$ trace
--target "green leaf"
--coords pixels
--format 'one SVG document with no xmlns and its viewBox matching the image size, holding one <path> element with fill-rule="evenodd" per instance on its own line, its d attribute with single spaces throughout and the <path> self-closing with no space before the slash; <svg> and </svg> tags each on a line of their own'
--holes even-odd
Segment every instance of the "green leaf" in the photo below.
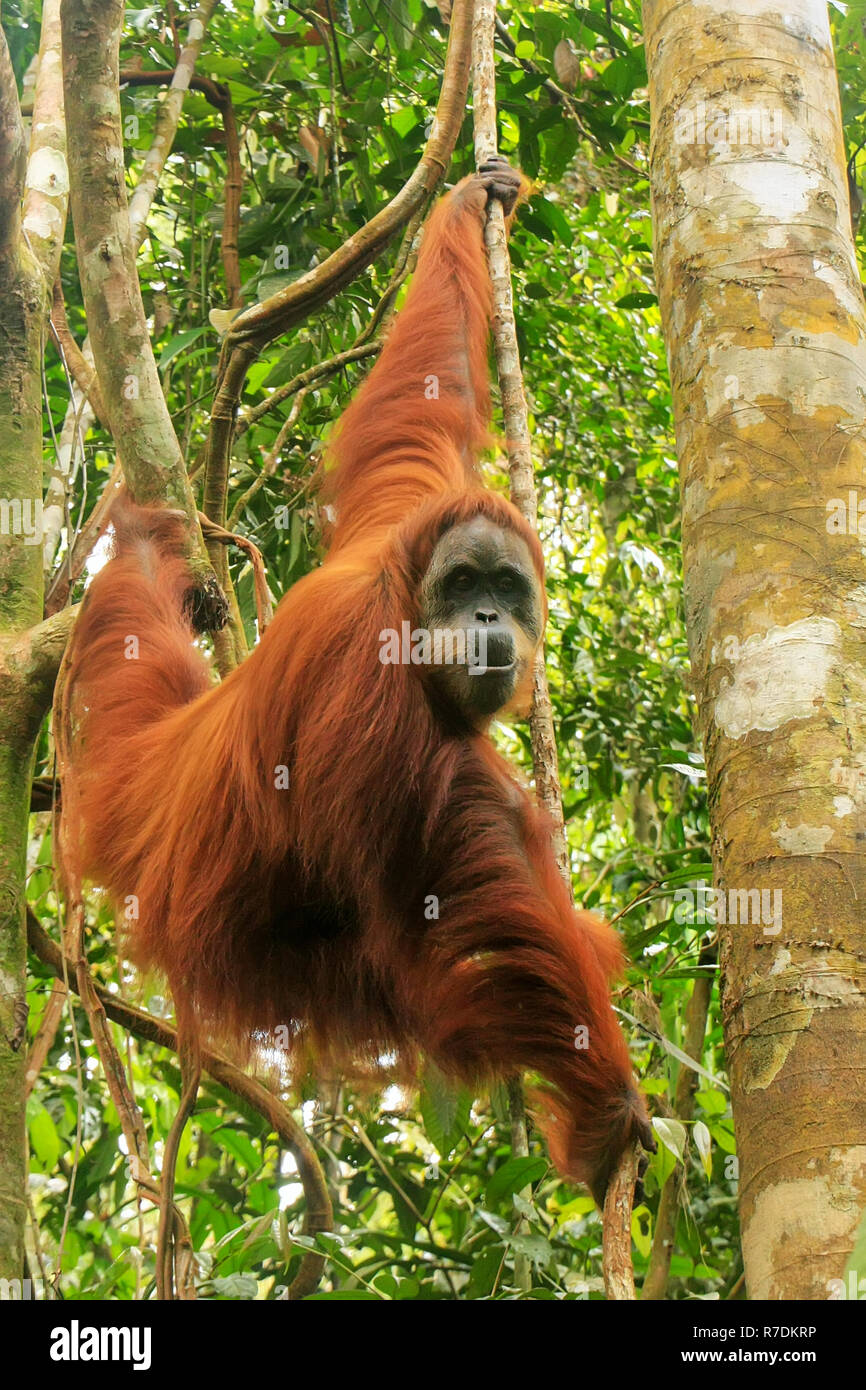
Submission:
<svg viewBox="0 0 866 1390">
<path fill-rule="evenodd" d="M 628 43 L 605 18 L 582 6 L 576 6 L 575 11 L 584 26 L 607 40 L 610 46 L 628 52 Z"/>
<path fill-rule="evenodd" d="M 467 1298 L 475 1299 L 486 1298 L 492 1291 L 497 1274 L 505 1255 L 505 1247 L 500 1244 L 493 1244 L 483 1248 L 474 1261 L 466 1292 Z"/>
<path fill-rule="evenodd" d="M 540 1156 L 510 1157 L 494 1173 L 487 1185 L 485 1199 L 488 1204 L 493 1206 L 540 1179 L 548 1169 L 547 1160 Z"/>
<path fill-rule="evenodd" d="M 328 1292 L 318 1292 L 307 1296 L 304 1301 L 388 1301 L 375 1293 L 367 1290 L 359 1289 L 347 1289 Z"/>
<path fill-rule="evenodd" d="M 225 1277 L 215 1277 L 212 1281 L 212 1285 L 216 1293 L 222 1297 L 241 1300 L 255 1300 L 258 1290 L 257 1280 L 253 1276 L 244 1274 L 233 1274 Z"/>
<path fill-rule="evenodd" d="M 632 48 L 627 53 L 612 60 L 599 74 L 601 83 L 618 98 L 625 98 L 631 95 L 635 89 L 645 85 L 648 80 L 642 48 Z"/>
<path fill-rule="evenodd" d="M 473 1095 L 464 1087 L 455 1086 L 432 1064 L 427 1065 L 419 1101 L 425 1131 L 442 1159 L 447 1158 L 453 1151 L 466 1131 Z"/>
<path fill-rule="evenodd" d="M 28 1127 L 30 1140 L 37 1157 L 44 1168 L 49 1172 L 56 1165 L 63 1148 L 55 1125 L 46 1108 L 41 1106 L 30 1121 Z"/>
<path fill-rule="evenodd" d="M 714 1090 L 698 1090 L 695 1094 L 695 1098 L 703 1110 L 710 1116 L 724 1114 L 728 1107 L 728 1100 L 722 1091 Z"/>
<path fill-rule="evenodd" d="M 544 1267 L 553 1261 L 553 1250 L 549 1242 L 542 1236 L 526 1233 L 518 1233 L 509 1237 L 505 1242 L 515 1254 L 525 1255 L 535 1266 Z"/>
<path fill-rule="evenodd" d="M 687 1139 L 687 1132 L 685 1126 L 677 1120 L 661 1117 L 655 1117 L 652 1121 L 653 1128 L 658 1137 L 668 1150 L 683 1163 Z"/>
<path fill-rule="evenodd" d="M 725 1153 L 732 1154 L 736 1153 L 736 1141 L 733 1131 L 732 1121 L 717 1122 L 710 1124 L 711 1133 L 713 1137 Z"/>
<path fill-rule="evenodd" d="M 557 240 L 564 245 L 570 245 L 573 239 L 573 230 L 561 207 L 558 203 L 547 197 L 534 197 L 530 203 L 530 208 L 535 217 L 553 232 Z M 521 220 L 525 221 L 525 214 L 521 214 Z"/>
<path fill-rule="evenodd" d="M 224 1150 L 230 1154 L 251 1174 L 256 1172 L 262 1167 L 262 1157 L 246 1133 L 224 1127 L 214 1132 L 214 1139 Z"/>
<path fill-rule="evenodd" d="M 510 1232 L 510 1223 L 500 1216 L 483 1208 L 477 1210 L 477 1217 L 486 1224 L 499 1236 L 505 1238 Z"/>
<path fill-rule="evenodd" d="M 404 138 L 419 123 L 417 114 L 413 108 L 406 107 L 392 113 L 389 117 L 389 122 L 396 133 Z"/>
<path fill-rule="evenodd" d="M 161 371 L 180 353 L 205 334 L 208 330 L 207 326 L 203 326 L 183 331 L 170 339 L 160 355 L 158 366 Z"/>
<path fill-rule="evenodd" d="M 692 1135 L 708 1179 L 712 1177 L 712 1160 L 711 1153 L 712 1143 L 709 1129 L 703 1121 L 696 1121 L 692 1129 Z"/>
<path fill-rule="evenodd" d="M 642 291 L 635 291 L 627 294 L 615 301 L 615 306 L 621 308 L 642 308 L 657 304 L 658 300 L 657 296 L 653 293 Z"/>
</svg>

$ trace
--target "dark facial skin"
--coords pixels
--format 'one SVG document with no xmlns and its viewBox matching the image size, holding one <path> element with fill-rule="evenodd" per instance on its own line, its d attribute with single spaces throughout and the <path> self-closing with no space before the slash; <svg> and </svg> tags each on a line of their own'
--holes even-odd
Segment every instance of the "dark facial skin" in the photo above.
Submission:
<svg viewBox="0 0 866 1390">
<path fill-rule="evenodd" d="M 482 516 L 452 528 L 438 542 L 421 585 L 422 624 L 432 633 L 439 629 L 465 633 L 465 650 L 468 661 L 436 664 L 432 675 L 437 688 L 474 724 L 483 724 L 508 705 L 516 705 L 531 683 L 532 661 L 542 635 L 543 607 L 540 586 L 528 548 L 519 536 Z"/>
</svg>

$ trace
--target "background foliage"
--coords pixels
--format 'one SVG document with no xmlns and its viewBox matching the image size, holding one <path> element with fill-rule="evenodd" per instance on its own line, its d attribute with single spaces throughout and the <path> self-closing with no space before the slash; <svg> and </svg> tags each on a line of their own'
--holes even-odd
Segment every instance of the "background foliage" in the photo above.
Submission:
<svg viewBox="0 0 866 1390">
<path fill-rule="evenodd" d="M 627 1013 L 635 1063 L 658 1116 L 670 1115 L 685 1001 L 698 971 L 714 970 L 712 926 L 674 919 L 673 895 L 679 885 L 710 877 L 701 759 L 692 730 L 679 574 L 678 491 L 666 373 L 652 283 L 645 74 L 637 3 L 574 5 L 552 2 L 499 9 L 509 35 L 497 53 L 501 148 L 537 182 L 512 241 L 520 338 L 533 421 L 551 604 L 548 656 L 577 897 L 620 922 L 634 961 L 618 1002 Z M 516 1298 L 515 1257 L 531 1261 L 533 1298 L 600 1297 L 601 1223 L 589 1196 L 558 1181 L 536 1139 L 528 1159 L 512 1159 L 503 1097 L 454 1094 L 432 1073 L 419 1096 L 392 1083 L 375 1093 L 336 1088 L 302 1102 L 334 1187 L 338 1220 L 320 1298 Z M 337 62 L 326 22 L 293 6 L 262 0 L 217 8 L 197 71 L 228 86 L 240 132 L 243 187 L 239 245 L 245 303 L 272 292 L 337 247 L 399 189 L 419 159 L 438 89 L 446 30 L 440 11 L 423 0 L 339 0 L 335 22 Z M 153 1289 L 154 1214 L 137 1208 L 116 1116 L 106 1094 L 83 1012 L 67 1009 L 30 1101 L 33 1274 L 59 1267 L 65 1297 L 130 1299 Z M 166 394 L 191 467 L 204 439 L 220 341 L 208 315 L 227 303 L 219 246 L 227 159 L 222 118 L 201 93 L 190 92 L 138 264 Z M 186 1136 L 177 1177 L 199 1259 L 202 1298 L 276 1298 L 296 1267 L 301 1188 L 264 1121 L 208 1081 Z M 687 1176 L 668 1297 L 724 1297 L 739 1286 L 734 1143 L 714 995 L 701 1065 L 695 1120 L 652 1160 L 633 1222 L 638 1281 L 650 1254 L 660 1185 L 681 1161 Z M 320 522 L 311 486 L 322 442 L 370 361 L 343 368 L 305 393 L 270 477 L 261 473 L 298 395 L 265 414 L 237 440 L 229 506 L 236 526 L 262 547 L 276 596 L 318 562 Z M 396 247 L 315 318 L 270 348 L 251 369 L 244 408 L 355 343 L 388 290 Z M 149 1045 L 121 1039 L 157 1156 L 179 1097 L 176 1058 Z M 183 35 L 190 11 L 180 4 L 129 10 L 122 66 L 172 69 L 172 20 Z M 89 955 L 99 979 L 160 1013 L 169 1007 L 117 960 L 113 923 L 97 895 L 93 900 Z M 133 187 L 152 136 L 161 89 L 128 84 L 123 95 L 129 185 Z M 34 815 L 28 898 L 35 913 L 57 933 L 50 816 Z M 87 515 L 114 462 L 111 438 L 94 428 L 69 501 L 72 519 Z M 841 77 L 852 151 L 866 132 L 864 97 L 850 53 L 863 39 L 859 11 L 844 17 Z M 38 3 L 6 5 L 3 19 L 20 78 L 38 44 Z M 70 229 L 61 275 L 71 325 L 80 342 L 86 331 Z M 70 397 L 67 375 L 49 348 L 45 404 L 59 433 Z M 37 1030 L 51 983 L 34 961 L 30 1029 Z M 246 623 L 255 625 L 251 576 L 240 555 L 234 573 Z M 515 726 L 496 735 L 529 772 L 528 728 Z M 471 169 L 471 122 L 467 119 L 451 178 Z M 46 732 L 40 773 L 54 773 Z M 498 460 L 490 459 L 491 482 L 506 485 Z M 46 432 L 46 475 L 54 463 L 51 431 Z"/>
</svg>

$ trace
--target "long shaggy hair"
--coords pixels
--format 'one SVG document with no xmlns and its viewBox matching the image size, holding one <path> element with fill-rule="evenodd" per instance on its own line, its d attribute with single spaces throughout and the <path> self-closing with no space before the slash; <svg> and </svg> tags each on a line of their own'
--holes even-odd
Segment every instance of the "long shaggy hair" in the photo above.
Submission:
<svg viewBox="0 0 866 1390">
<path fill-rule="evenodd" d="M 193 641 L 185 606 L 190 581 L 183 555 L 182 522 L 170 514 L 125 504 L 115 511 L 115 556 L 92 583 L 74 633 L 69 673 L 73 738 L 65 785 L 68 854 L 122 906 L 134 960 L 166 974 L 176 999 L 210 1035 L 239 1039 L 280 1027 L 333 1060 L 422 1051 L 450 1075 L 474 1082 L 532 1068 L 544 1077 L 543 1105 L 555 1163 L 601 1195 L 612 1165 L 630 1138 L 648 1135 L 646 1114 L 609 1001 L 609 982 L 623 965 L 615 934 L 589 915 L 575 912 L 553 857 L 544 818 L 485 735 L 442 711 L 422 669 L 379 661 L 381 634 L 419 620 L 417 592 L 436 542 L 449 527 L 480 514 L 521 535 L 544 577 L 538 538 L 508 501 L 482 488 L 475 462 L 488 437 L 487 339 L 490 292 L 481 234 L 487 191 L 470 179 L 441 202 L 429 224 L 412 288 L 378 363 L 337 429 L 328 492 L 338 516 L 325 563 L 289 590 L 261 642 L 239 669 L 218 685 Z M 576 1046 L 581 1025 L 588 1027 L 589 1047 Z"/>
</svg>

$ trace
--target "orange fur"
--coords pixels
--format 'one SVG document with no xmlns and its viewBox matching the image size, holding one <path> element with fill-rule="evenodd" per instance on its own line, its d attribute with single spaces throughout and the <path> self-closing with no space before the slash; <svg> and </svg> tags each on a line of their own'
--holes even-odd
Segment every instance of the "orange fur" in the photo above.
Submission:
<svg viewBox="0 0 866 1390">
<path fill-rule="evenodd" d="M 328 491 L 338 517 L 326 563 L 290 589 L 257 649 L 218 687 L 192 641 L 182 604 L 188 584 L 179 519 L 128 505 L 116 514 L 116 556 L 94 580 L 74 634 L 70 671 L 74 736 L 68 800 L 80 829 L 76 852 L 83 870 L 137 910 L 128 927 L 133 958 L 166 973 L 176 997 L 210 1033 L 238 1038 L 284 1025 L 334 1058 L 425 1051 L 448 1073 L 473 1082 L 531 1067 L 542 1075 L 555 1160 L 563 1172 L 591 1183 L 599 1196 L 622 1145 L 647 1130 L 646 1114 L 609 1001 L 609 978 L 622 964 L 618 945 L 609 928 L 574 910 L 553 858 L 543 817 L 483 733 L 445 722 L 418 668 L 380 664 L 380 632 L 418 621 L 417 590 L 437 540 L 451 524 L 482 514 L 522 535 L 542 576 L 539 541 L 509 502 L 483 489 L 475 461 L 488 436 L 487 338 L 490 294 L 482 236 L 486 191 L 470 178 L 440 203 L 429 223 L 411 290 L 379 361 L 337 430 Z M 575 1028 L 589 1026 L 589 1049 L 575 1047 Z"/>
</svg>

